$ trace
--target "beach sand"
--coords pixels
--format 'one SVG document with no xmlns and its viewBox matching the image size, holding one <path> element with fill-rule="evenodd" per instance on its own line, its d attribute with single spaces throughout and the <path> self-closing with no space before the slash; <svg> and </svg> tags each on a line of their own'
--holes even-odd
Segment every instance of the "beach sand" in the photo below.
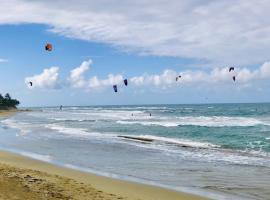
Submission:
<svg viewBox="0 0 270 200">
<path fill-rule="evenodd" d="M 17 114 L 15 113 L 22 111 L 20 110 L 15 109 L 11 109 L 9 110 L 0 110 L 0 117 L 6 117 L 12 115 L 13 114 Z"/>
<path fill-rule="evenodd" d="M 117 199 L 138 200 L 138 199 L 145 200 L 193 200 L 206 199 L 194 195 L 178 192 L 157 187 L 134 183 L 100 176 L 71 169 L 61 167 L 40 161 L 32 159 L 8 152 L 0 151 L 0 199 L 70 199 L 74 199 L 113 200 Z"/>
<path fill-rule="evenodd" d="M 0 200 L 4 199 L 6 200 L 25 199 L 29 200 L 40 199 L 63 199 L 94 200 L 140 200 L 198 200 L 207 199 L 195 195 L 178 192 L 158 187 L 141 184 L 109 178 L 93 174 L 58 166 L 19 155 L 3 151 L 0 151 Z M 14 110 L 10 112 L 4 112 L 5 117 L 9 114 L 14 114 Z"/>
</svg>

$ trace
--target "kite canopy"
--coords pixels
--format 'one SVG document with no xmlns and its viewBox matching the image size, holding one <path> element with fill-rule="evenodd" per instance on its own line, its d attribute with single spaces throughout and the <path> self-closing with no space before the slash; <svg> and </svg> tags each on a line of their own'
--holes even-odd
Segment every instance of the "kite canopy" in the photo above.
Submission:
<svg viewBox="0 0 270 200">
<path fill-rule="evenodd" d="M 33 83 L 31 81 L 29 82 L 30 86 L 33 86 Z"/>
<path fill-rule="evenodd" d="M 180 75 L 176 77 L 176 81 L 178 81 L 181 77 L 181 75 Z"/>
<path fill-rule="evenodd" d="M 113 85 L 114 92 L 117 92 L 117 85 Z"/>
<path fill-rule="evenodd" d="M 53 49 L 52 44 L 48 43 L 47 43 L 45 46 L 45 50 L 48 51 L 52 51 L 52 47 Z"/>
<path fill-rule="evenodd" d="M 124 83 L 126 87 L 128 84 L 128 80 L 126 79 L 124 79 Z"/>
<path fill-rule="evenodd" d="M 234 67 L 230 67 L 229 70 L 229 72 L 234 71 Z"/>
</svg>

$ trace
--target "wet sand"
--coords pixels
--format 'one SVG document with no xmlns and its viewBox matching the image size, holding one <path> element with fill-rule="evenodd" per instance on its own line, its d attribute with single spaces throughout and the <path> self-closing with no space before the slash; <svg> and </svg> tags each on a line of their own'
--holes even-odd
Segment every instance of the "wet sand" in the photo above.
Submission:
<svg viewBox="0 0 270 200">
<path fill-rule="evenodd" d="M 0 117 L 7 117 L 11 115 L 16 114 L 18 112 L 20 112 L 20 110 L 15 109 L 12 109 L 8 110 L 0 110 Z"/>
</svg>

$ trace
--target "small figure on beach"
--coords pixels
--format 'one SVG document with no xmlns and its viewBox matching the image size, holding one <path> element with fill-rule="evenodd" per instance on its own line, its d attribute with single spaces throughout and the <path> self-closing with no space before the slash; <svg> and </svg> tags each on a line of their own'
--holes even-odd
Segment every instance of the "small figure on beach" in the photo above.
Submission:
<svg viewBox="0 0 270 200">
<path fill-rule="evenodd" d="M 152 115 L 150 112 L 149 114 L 150 118 Z"/>
<path fill-rule="evenodd" d="M 61 104 L 60 106 L 60 110 L 62 110 L 63 106 Z"/>
</svg>

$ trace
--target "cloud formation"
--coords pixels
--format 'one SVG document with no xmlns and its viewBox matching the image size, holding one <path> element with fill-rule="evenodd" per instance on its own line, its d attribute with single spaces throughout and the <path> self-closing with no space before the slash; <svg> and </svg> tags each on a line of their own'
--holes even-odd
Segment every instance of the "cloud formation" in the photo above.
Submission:
<svg viewBox="0 0 270 200">
<path fill-rule="evenodd" d="M 144 87 L 145 89 L 153 87 L 166 88 L 182 85 L 197 86 L 203 84 L 209 84 L 209 86 L 217 86 L 233 82 L 232 77 L 236 75 L 236 84 L 241 85 L 248 83 L 256 83 L 256 81 L 262 81 L 270 78 L 270 62 L 266 62 L 258 68 L 253 70 L 246 68 L 235 68 L 235 70 L 230 73 L 228 68 L 215 68 L 209 71 L 195 70 L 176 71 L 168 69 L 164 70 L 161 74 L 145 74 L 138 76 L 131 77 L 128 79 L 130 87 Z M 85 77 L 92 64 L 92 60 L 88 60 L 81 63 L 81 65 L 71 70 L 68 79 L 67 77 L 68 84 L 64 85 L 76 89 L 82 89 L 88 91 L 110 87 L 115 84 L 123 84 L 124 76 L 120 74 L 108 74 L 105 79 L 101 79 L 95 75 L 88 78 Z M 53 89 L 60 88 L 59 73 L 59 67 L 50 67 L 52 68 L 46 69 L 40 74 L 25 78 L 25 83 L 29 85 L 29 81 L 33 82 L 33 88 L 44 88 Z M 176 77 L 180 75 L 182 76 L 177 82 Z"/>
<path fill-rule="evenodd" d="M 85 77 L 86 72 L 90 69 L 90 65 L 92 64 L 92 60 L 87 60 L 89 61 L 84 61 L 80 66 L 72 70 L 71 69 L 70 75 L 68 79 L 72 88 L 81 88 L 87 90 L 95 89 L 104 87 L 108 86 L 112 86 L 114 84 L 118 84 L 123 81 L 123 79 L 122 75 L 117 75 L 109 74 L 107 78 L 105 79 L 100 79 L 96 76 L 94 76 L 90 78 L 87 80 Z"/>
<path fill-rule="evenodd" d="M 229 72 L 228 68 L 215 68 L 208 73 L 204 71 L 198 70 L 191 71 L 191 70 L 179 72 L 174 71 L 169 69 L 165 70 L 160 74 L 148 75 L 150 74 L 145 74 L 141 76 L 135 76 L 130 79 L 131 83 L 137 86 L 150 86 L 148 85 L 157 86 L 174 86 L 178 84 L 186 84 L 190 85 L 195 84 L 221 84 L 225 83 L 232 82 L 232 76 L 236 76 L 237 83 L 240 84 L 249 82 L 253 82 L 259 80 L 270 79 L 270 62 L 265 62 L 260 68 L 255 70 L 251 70 L 247 68 L 235 68 L 235 71 Z M 175 77 L 181 74 L 181 78 L 176 83 Z"/>
<path fill-rule="evenodd" d="M 70 75 L 69 79 L 71 83 L 71 86 L 75 88 L 80 88 L 85 87 L 86 83 L 87 84 L 85 80 L 84 79 L 84 74 L 89 70 L 91 63 L 92 65 L 92 60 L 87 60 L 89 61 L 84 61 L 80 66 L 74 69 L 70 72 Z"/>
<path fill-rule="evenodd" d="M 270 2 L 266 0 L 262 0 L 258 1 L 254 0 L 237 0 L 233 1 L 223 0 L 216 1 L 210 0 L 171 0 L 170 2 L 163 0 L 152 1 L 142 0 L 137 1 L 127 0 L 120 4 L 115 0 L 111 1 L 101 0 L 97 1 L 93 0 L 71 0 L 67 3 L 63 0 L 49 0 L 45 1 L 41 0 L 11 0 L 1 2 L 0 13 L 0 24 L 11 24 L 32 23 L 49 25 L 50 31 L 64 36 L 86 40 L 106 43 L 126 51 L 134 51 L 140 54 L 147 54 L 161 56 L 172 56 L 205 60 L 223 65 L 234 64 L 239 65 L 261 63 L 269 59 L 270 43 L 270 29 L 269 12 Z"/>
<path fill-rule="evenodd" d="M 0 58 L 0 63 L 5 63 L 9 61 L 6 59 Z"/>
<path fill-rule="evenodd" d="M 29 88 L 40 88 L 51 89 L 55 89 L 60 88 L 59 80 L 59 68 L 57 67 L 50 67 L 52 68 L 44 69 L 42 73 L 40 74 L 25 78 L 25 82 L 28 86 Z M 30 80 L 33 84 L 33 86 L 31 87 L 29 84 Z"/>
</svg>

